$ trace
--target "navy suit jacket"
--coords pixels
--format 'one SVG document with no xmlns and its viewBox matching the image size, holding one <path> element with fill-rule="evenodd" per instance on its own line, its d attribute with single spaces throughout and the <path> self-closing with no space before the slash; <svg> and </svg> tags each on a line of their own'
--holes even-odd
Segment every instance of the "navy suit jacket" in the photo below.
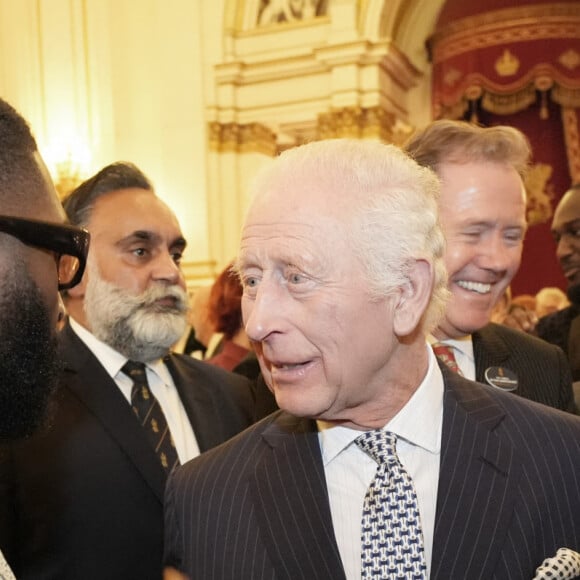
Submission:
<svg viewBox="0 0 580 580">
<path fill-rule="evenodd" d="M 467 380 L 444 369 L 445 387 L 441 458 L 431 577 L 438 580 L 461 579 L 529 580 L 543 560 L 565 545 L 580 551 L 580 418 Z M 174 471 L 166 489 L 166 563 L 184 571 L 193 580 L 345 580 L 345 576 L 334 535 L 322 461 L 315 422 L 278 411 L 227 442 Z"/>
<path fill-rule="evenodd" d="M 62 345 L 66 362 L 51 429 L 3 449 L 0 470 L 0 546 L 19 580 L 34 579 L 160 580 L 162 572 L 163 534 L 163 498 L 166 475 L 125 398 L 97 359 L 69 326 L 62 333 Z M 225 441 L 252 423 L 253 403 L 249 384 L 246 379 L 186 356 L 170 354 L 165 360 L 192 426 L 201 451 L 205 451 Z"/>
<path fill-rule="evenodd" d="M 504 326 L 490 323 L 472 335 L 477 381 L 485 383 L 485 370 L 491 367 L 503 367 L 515 372 L 518 379 L 518 387 L 514 394 L 569 412 L 575 412 L 575 407 L 570 366 L 564 352 L 559 348 L 533 336 Z"/>
</svg>

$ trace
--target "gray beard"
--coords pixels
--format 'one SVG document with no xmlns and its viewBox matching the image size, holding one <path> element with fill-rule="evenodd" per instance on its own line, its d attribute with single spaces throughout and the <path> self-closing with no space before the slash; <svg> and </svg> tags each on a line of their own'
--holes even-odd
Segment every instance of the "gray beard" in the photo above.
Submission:
<svg viewBox="0 0 580 580">
<path fill-rule="evenodd" d="M 140 295 L 131 295 L 125 289 L 103 280 L 94 265 L 89 267 L 90 272 L 84 300 L 84 310 L 92 333 L 100 340 L 130 359 L 145 363 L 165 356 L 183 334 L 186 328 L 187 294 L 182 288 L 161 283 L 153 285 Z M 154 301 L 165 296 L 172 296 L 176 298 L 174 306 L 160 306 Z"/>
</svg>

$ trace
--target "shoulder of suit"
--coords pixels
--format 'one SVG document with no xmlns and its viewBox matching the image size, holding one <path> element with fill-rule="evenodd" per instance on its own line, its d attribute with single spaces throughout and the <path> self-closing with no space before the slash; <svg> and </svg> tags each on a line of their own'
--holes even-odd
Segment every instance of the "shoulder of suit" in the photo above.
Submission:
<svg viewBox="0 0 580 580">
<path fill-rule="evenodd" d="M 282 416 L 287 414 L 282 411 L 276 411 L 219 445 L 208 450 L 176 469 L 172 476 L 173 480 L 186 484 L 192 474 L 210 471 L 214 469 L 220 470 L 225 465 L 232 465 L 241 461 L 244 465 L 244 468 L 253 469 L 259 459 L 259 450 L 265 451 L 270 449 L 263 436 L 265 431 L 272 430 L 276 433 L 282 433 L 279 425 Z"/>
<path fill-rule="evenodd" d="M 559 329 L 569 324 L 573 318 L 575 318 L 580 312 L 577 307 L 568 307 L 540 318 L 537 324 L 536 328 L 541 336 L 544 332 L 549 333 L 555 329 Z"/>
<path fill-rule="evenodd" d="M 474 338 L 478 333 L 483 340 L 488 339 L 501 339 L 509 346 L 523 349 L 546 353 L 553 351 L 556 347 L 540 338 L 512 328 L 494 323 L 490 323 L 485 327 L 474 333 Z"/>
<path fill-rule="evenodd" d="M 184 372 L 193 372 L 197 375 L 202 375 L 213 380 L 225 383 L 234 383 L 246 386 L 250 384 L 250 380 L 242 375 L 228 371 L 222 368 L 203 361 L 198 360 L 191 356 L 178 353 L 172 353 L 163 358 L 166 365 L 171 369 L 172 365 Z"/>
</svg>

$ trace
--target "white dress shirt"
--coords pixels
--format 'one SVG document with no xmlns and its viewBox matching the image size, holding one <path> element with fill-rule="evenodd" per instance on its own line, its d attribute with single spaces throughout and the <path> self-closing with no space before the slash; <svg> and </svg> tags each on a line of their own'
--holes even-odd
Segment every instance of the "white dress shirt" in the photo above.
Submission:
<svg viewBox="0 0 580 580">
<path fill-rule="evenodd" d="M 0 580 L 16 580 L 8 564 L 3 556 L 0 550 Z"/>
<path fill-rule="evenodd" d="M 157 400 L 166 418 L 176 449 L 181 464 L 200 454 L 198 443 L 170 373 L 161 359 L 146 363 L 146 370 L 147 378 L 151 391 Z M 131 393 L 133 382 L 121 369 L 128 359 L 123 355 L 98 339 L 84 327 L 71 318 L 69 318 L 72 329 L 91 351 L 106 371 L 116 383 L 129 405 L 131 404 Z"/>
<path fill-rule="evenodd" d="M 443 379 L 432 350 L 428 345 L 429 363 L 427 374 L 413 396 L 385 428 L 398 436 L 397 453 L 401 462 L 413 480 L 417 494 L 423 534 L 426 560 L 429 575 L 431 563 L 439 473 L 443 406 Z M 353 442 L 362 432 L 318 421 L 319 438 L 328 489 L 333 525 L 340 554 L 348 580 L 359 580 L 361 576 L 361 527 L 364 498 L 377 469 L 377 463 Z"/>
</svg>

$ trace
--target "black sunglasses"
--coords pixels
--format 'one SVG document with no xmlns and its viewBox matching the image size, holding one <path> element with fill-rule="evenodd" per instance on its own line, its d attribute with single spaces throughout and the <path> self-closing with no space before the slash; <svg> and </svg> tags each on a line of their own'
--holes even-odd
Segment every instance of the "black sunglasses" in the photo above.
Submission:
<svg viewBox="0 0 580 580">
<path fill-rule="evenodd" d="M 90 235 L 88 231 L 82 228 L 70 225 L 53 223 L 36 220 L 5 216 L 0 216 L 0 232 L 6 233 L 17 238 L 23 243 L 53 252 L 56 258 L 58 275 L 58 291 L 71 288 L 80 282 L 85 268 L 90 239 Z"/>
</svg>

